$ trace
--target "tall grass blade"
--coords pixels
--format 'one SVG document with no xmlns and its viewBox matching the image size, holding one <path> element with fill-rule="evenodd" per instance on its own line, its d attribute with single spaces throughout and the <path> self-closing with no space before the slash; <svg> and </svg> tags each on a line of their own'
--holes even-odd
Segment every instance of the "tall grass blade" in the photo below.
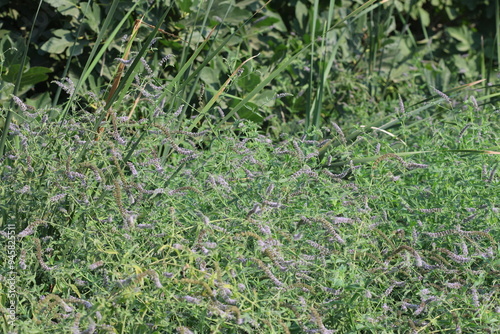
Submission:
<svg viewBox="0 0 500 334">
<path fill-rule="evenodd" d="M 247 103 L 251 100 L 268 84 L 289 65 L 296 58 L 303 52 L 309 48 L 314 41 L 307 44 L 301 49 L 297 51 L 291 56 L 287 58 L 272 72 L 263 80 L 234 107 L 218 124 L 219 125 L 225 122 L 232 117 L 236 113 Z M 378 0 L 370 0 L 358 8 L 327 30 L 327 32 L 332 30 L 341 24 L 352 18 L 356 18 L 360 14 L 367 10 L 371 10 L 374 8 L 368 7 L 372 4 Z"/>
<path fill-rule="evenodd" d="M 66 63 L 65 67 L 61 76 L 63 78 L 67 77 L 68 72 L 69 72 L 71 61 L 72 60 L 74 56 L 74 52 L 81 32 L 84 26 L 83 24 L 80 24 L 76 33 L 76 37 L 73 43 L 73 46 L 69 48 L 70 52 L 70 54 L 66 62 Z M 62 91 L 62 87 L 58 85 L 58 87 L 55 94 L 53 99 L 52 100 L 52 107 L 55 107 L 58 103 L 61 91 Z M 90 2 L 87 2 L 84 10 L 83 11 L 83 17 L 87 16 L 85 15 L 88 11 L 91 6 L 92 1 L 88 1 Z"/>
<path fill-rule="evenodd" d="M 188 85 L 192 85 L 193 80 L 197 78 L 199 74 L 212 59 L 219 54 L 224 47 L 250 20 L 267 6 L 271 0 L 268 0 L 265 4 L 256 11 L 251 17 L 246 20 L 236 29 L 222 40 L 217 48 L 204 57 L 203 62 L 185 79 L 183 79 L 185 72 L 192 68 L 192 65 L 202 50 L 203 50 L 214 34 L 216 35 L 220 26 L 215 26 L 209 33 L 203 42 L 195 50 L 193 54 L 186 63 L 184 63 L 180 70 L 171 82 L 166 86 L 164 94 L 160 96 L 159 100 L 162 100 L 168 93 L 173 91 L 174 97 L 180 92 L 184 90 Z M 178 88 L 174 92 L 173 89 L 179 84 Z"/>
<path fill-rule="evenodd" d="M 249 61 L 259 56 L 259 54 L 256 55 L 251 57 L 246 60 L 240 64 L 236 70 L 234 71 L 224 83 L 221 87 L 212 98 L 204 107 L 200 112 L 196 119 L 193 121 L 189 129 L 192 130 L 205 115 L 212 106 L 218 99 L 221 94 L 222 94 L 234 77 L 236 77 L 243 66 Z"/>
<path fill-rule="evenodd" d="M 309 80 L 307 92 L 307 101 L 306 124 L 306 129 L 310 129 L 316 122 L 318 115 L 321 111 L 320 105 L 321 101 L 322 86 L 323 82 L 320 82 L 320 87 L 318 91 L 316 96 L 313 96 L 313 87 L 315 87 L 315 61 L 314 59 L 316 55 L 315 53 L 316 39 L 316 25 L 318 17 L 318 13 L 319 1 L 315 0 L 313 5 L 312 14 L 312 21 L 309 23 L 311 31 L 311 43 L 309 43 L 308 48 L 310 49 L 309 58 Z"/>
<path fill-rule="evenodd" d="M 40 11 L 41 6 L 44 1 L 40 0 L 38 6 L 37 10 L 35 14 L 29 35 L 28 39 L 26 40 L 26 44 L 25 48 L 24 53 L 21 60 L 20 69 L 17 75 L 13 93 L 14 96 L 17 96 L 21 83 L 22 76 L 24 71 L 24 67 L 26 63 L 27 55 L 29 47 L 30 41 L 32 37 L 35 26 L 36 21 Z M 7 111 L 7 113 L 0 141 L 0 158 L 3 157 L 8 134 L 10 126 L 13 116 L 13 111 L 15 107 L 15 104 L 13 100 L 11 100 L 9 108 Z"/>
<path fill-rule="evenodd" d="M 111 43 L 118 32 L 120 27 L 125 23 L 128 17 L 133 11 L 137 7 L 138 3 L 134 4 L 110 35 L 107 32 L 117 8 L 120 1 L 118 0 L 113 0 L 106 18 L 103 24 L 101 32 L 98 35 L 88 59 L 83 70 L 80 78 L 76 84 L 74 92 L 70 97 L 59 119 L 61 123 L 65 118 L 75 98 L 78 94 L 83 84 L 91 73 L 106 50 Z M 100 53 L 96 55 L 98 49 L 105 36 L 108 36 L 107 41 L 101 48 Z"/>
</svg>

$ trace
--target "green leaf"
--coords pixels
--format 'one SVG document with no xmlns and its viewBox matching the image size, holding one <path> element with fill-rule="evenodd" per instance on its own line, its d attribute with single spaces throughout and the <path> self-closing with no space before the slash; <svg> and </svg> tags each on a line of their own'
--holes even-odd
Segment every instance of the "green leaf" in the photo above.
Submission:
<svg viewBox="0 0 500 334">
<path fill-rule="evenodd" d="M 81 55 L 83 52 L 84 47 L 88 45 L 88 41 L 78 41 L 77 43 L 73 45 L 73 44 L 69 47 L 66 53 L 67 55 L 68 56 L 72 54 L 74 56 Z"/>
<path fill-rule="evenodd" d="M 40 49 L 48 53 L 58 54 L 62 54 L 66 49 L 74 44 L 74 39 L 70 31 L 59 29 L 53 32 L 54 36 L 52 37 L 46 42 L 42 45 Z"/>
<path fill-rule="evenodd" d="M 0 101 L 2 101 L 10 99 L 10 95 L 14 92 L 14 87 L 16 86 L 12 83 L 7 81 L 1 80 L 0 81 Z"/>
<path fill-rule="evenodd" d="M 422 8 L 418 8 L 419 16 L 423 26 L 426 27 L 428 27 L 430 23 L 430 17 L 428 12 Z"/>
<path fill-rule="evenodd" d="M 250 102 L 245 105 L 245 106 L 238 114 L 242 119 L 246 119 L 257 123 L 261 123 L 263 119 L 261 115 L 257 113 L 259 108 L 258 107 L 255 103 Z"/>
<path fill-rule="evenodd" d="M 193 0 L 179 0 L 181 1 L 177 1 L 177 5 L 178 5 L 180 10 L 184 12 L 190 12 L 190 8 L 193 4 Z"/>
<path fill-rule="evenodd" d="M 77 6 L 78 1 L 76 0 L 45 0 L 45 2 L 49 4 L 56 9 L 59 13 L 63 15 L 68 16 L 78 17 L 80 13 L 80 11 Z"/>
<path fill-rule="evenodd" d="M 47 81 L 48 77 L 47 73 L 53 72 L 50 68 L 42 67 L 32 67 L 23 73 L 20 84 L 19 88 L 19 92 L 22 93 L 26 92 L 29 89 L 36 84 L 40 82 Z M 11 83 L 15 83 L 18 73 L 20 69 L 20 64 L 16 64 L 11 66 L 6 74 L 2 75 L 2 81 Z"/>
<path fill-rule="evenodd" d="M 47 73 L 51 73 L 53 71 L 49 68 L 43 67 L 31 67 L 27 72 L 23 73 L 23 75 L 21 81 L 21 87 L 24 86 L 32 86 L 40 82 L 47 81 L 48 77 Z"/>
<path fill-rule="evenodd" d="M 24 40 L 13 32 L 5 30 L 0 30 L 0 65 L 7 69 L 14 64 L 20 64 L 23 54 L 26 48 Z"/>
<path fill-rule="evenodd" d="M 250 91 L 256 87 L 261 81 L 261 78 L 259 74 L 255 72 L 253 72 L 239 78 L 237 82 L 238 86 L 242 88 L 242 89 L 246 91 Z"/>
<path fill-rule="evenodd" d="M 308 16 L 308 10 L 305 4 L 299 1 L 296 5 L 295 10 L 295 15 L 299 24 L 300 28 L 303 30 L 307 23 L 306 21 Z"/>
<path fill-rule="evenodd" d="M 19 64 L 15 64 L 10 67 L 8 72 L 3 75 L 2 74 L 2 79 L 5 81 L 13 83 L 15 82 L 17 76 L 20 69 L 20 65 Z M 42 73 L 44 72 L 39 70 L 41 69 L 45 69 L 48 70 L 43 73 L 47 73 L 51 71 L 50 69 L 41 67 L 33 67 L 27 71 L 23 74 L 22 83 L 30 83 L 33 77 L 32 74 L 36 75 L 36 73 Z M 25 77 L 27 76 L 31 78 L 26 81 Z M 34 83 L 37 83 L 41 81 L 38 81 Z"/>
<path fill-rule="evenodd" d="M 51 105 L 52 100 L 51 99 L 51 94 L 47 91 L 42 93 L 41 93 L 26 99 L 25 103 L 38 109 L 40 108 L 44 108 Z"/>
<path fill-rule="evenodd" d="M 266 17 L 266 18 L 259 21 L 253 26 L 258 27 L 268 27 L 278 22 L 280 22 L 279 18 L 275 17 Z"/>
<path fill-rule="evenodd" d="M 463 52 L 467 52 L 472 48 L 473 40 L 472 32 L 471 31 L 468 27 L 464 26 L 459 26 L 461 27 L 448 27 L 446 30 L 450 35 L 453 38 L 459 41 L 459 42 L 456 46 L 457 50 Z"/>
<path fill-rule="evenodd" d="M 216 85 L 220 82 L 219 77 L 220 70 L 214 69 L 210 67 L 205 67 L 200 71 L 200 76 L 201 80 L 203 80 L 205 84 L 212 85 Z"/>
<path fill-rule="evenodd" d="M 91 7 L 86 2 L 82 2 L 81 4 L 80 2 L 80 7 L 84 10 L 85 20 L 84 22 L 87 23 L 92 30 L 97 33 L 99 32 L 100 25 L 101 9 L 99 5 L 94 3 L 93 3 Z"/>
<path fill-rule="evenodd" d="M 214 9 L 213 16 L 224 17 L 224 24 L 238 24 L 242 22 L 252 14 L 248 11 L 238 7 L 235 7 L 229 4 L 221 4 Z"/>
</svg>

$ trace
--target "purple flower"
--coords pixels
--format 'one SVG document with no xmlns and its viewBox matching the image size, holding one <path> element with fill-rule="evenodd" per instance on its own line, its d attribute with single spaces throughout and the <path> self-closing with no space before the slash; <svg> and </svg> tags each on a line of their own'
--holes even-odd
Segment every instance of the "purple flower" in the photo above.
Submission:
<svg viewBox="0 0 500 334">
<path fill-rule="evenodd" d="M 61 194 L 59 194 L 54 196 L 49 199 L 52 202 L 58 202 L 66 197 L 67 194 L 63 193 Z"/>
<path fill-rule="evenodd" d="M 102 261 L 98 261 L 94 263 L 90 265 L 89 264 L 89 269 L 93 271 L 94 270 L 104 265 L 104 262 Z"/>
<path fill-rule="evenodd" d="M 12 95 L 12 98 L 16 105 L 19 106 L 22 111 L 27 111 L 27 107 L 22 101 L 19 97 Z"/>
</svg>

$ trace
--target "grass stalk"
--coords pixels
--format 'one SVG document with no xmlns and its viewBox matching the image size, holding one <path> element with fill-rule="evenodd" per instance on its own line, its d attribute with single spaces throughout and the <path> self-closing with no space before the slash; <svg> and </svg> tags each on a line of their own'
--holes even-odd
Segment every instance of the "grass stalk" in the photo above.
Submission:
<svg viewBox="0 0 500 334">
<path fill-rule="evenodd" d="M 14 96 L 17 96 L 20 86 L 22 77 L 26 63 L 27 55 L 29 47 L 30 41 L 32 37 L 36 21 L 40 12 L 40 9 L 43 2 L 44 1 L 40 0 L 35 14 L 33 19 L 33 23 L 26 43 L 25 51 L 22 57 L 19 72 L 17 73 L 16 80 L 13 93 Z M 17 108 L 14 102 L 12 98 L 8 109 L 3 128 L 2 134 L 0 138 L 0 157 L 3 157 L 7 140 L 9 130 L 12 120 L 15 108 Z"/>
</svg>

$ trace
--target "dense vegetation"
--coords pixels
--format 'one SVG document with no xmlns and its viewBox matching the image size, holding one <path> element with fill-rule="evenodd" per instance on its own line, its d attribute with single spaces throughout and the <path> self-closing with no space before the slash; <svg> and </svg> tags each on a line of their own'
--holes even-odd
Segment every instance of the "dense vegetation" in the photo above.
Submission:
<svg viewBox="0 0 500 334">
<path fill-rule="evenodd" d="M 3 267 L 0 272 L 1 328 L 4 333 L 441 333 L 491 333 L 499 331 L 499 196 L 500 112 L 498 105 L 500 42 L 500 1 L 433 0 L 347 1 L 129 1 L 80 2 L 75 0 L 49 0 L 38 3 L 27 1 L 0 1 L 0 104 L 0 212 Z"/>
</svg>

